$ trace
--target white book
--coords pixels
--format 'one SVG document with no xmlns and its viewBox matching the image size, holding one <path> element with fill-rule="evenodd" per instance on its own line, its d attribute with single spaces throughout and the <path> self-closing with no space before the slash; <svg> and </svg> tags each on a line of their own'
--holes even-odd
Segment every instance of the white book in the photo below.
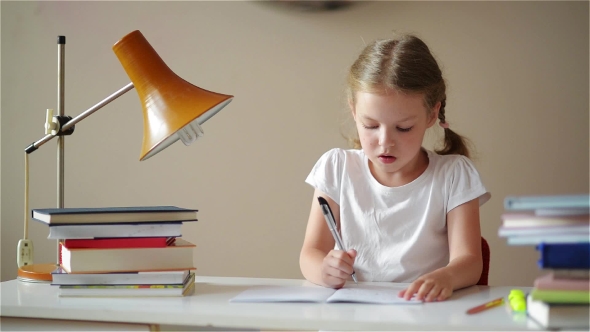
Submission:
<svg viewBox="0 0 590 332">
<path fill-rule="evenodd" d="M 159 270 L 185 270 L 194 269 L 193 262 L 193 253 L 195 245 L 178 237 L 174 243 L 165 247 L 150 248 L 68 248 L 62 245 L 61 256 L 61 266 L 67 273 L 97 273 L 120 272 L 150 271 Z"/>
<path fill-rule="evenodd" d="M 89 285 L 85 286 L 79 285 L 63 286 L 59 286 L 59 291 L 58 293 L 60 297 L 159 297 L 182 296 L 191 294 L 194 290 L 194 284 L 195 276 L 192 272 L 184 284 L 176 285 Z"/>
<path fill-rule="evenodd" d="M 398 296 L 398 293 L 407 287 L 402 285 L 382 286 L 362 284 L 348 285 L 340 289 L 334 289 L 309 284 L 300 286 L 257 286 L 247 289 L 230 300 L 230 302 L 243 302 L 247 303 L 260 302 L 296 302 L 335 303 L 339 302 L 356 303 L 389 304 L 418 304 L 423 303 L 415 299 L 407 300 Z"/>
<path fill-rule="evenodd" d="M 182 222 L 175 223 L 149 223 L 97 225 L 98 224 L 72 225 L 49 226 L 49 232 L 48 239 L 82 239 L 105 238 L 136 237 L 180 237 Z"/>
<path fill-rule="evenodd" d="M 562 329 L 566 328 L 573 329 L 586 329 L 590 328 L 590 306 L 586 304 L 579 304 L 575 305 L 571 304 L 549 304 L 541 301 L 533 300 L 531 296 L 527 296 L 527 314 L 542 326 L 549 329 Z"/>
<path fill-rule="evenodd" d="M 123 285 L 156 284 L 183 284 L 191 270 L 167 271 L 128 272 L 112 273 L 85 273 L 69 274 L 61 268 L 57 268 L 52 274 L 52 285 Z"/>
<path fill-rule="evenodd" d="M 541 235 L 519 236 L 507 237 L 507 245 L 537 245 L 541 243 L 586 243 L 590 240 L 590 235 L 587 233 L 583 234 L 570 234 L 566 235 L 562 234 L 548 235 Z"/>
<path fill-rule="evenodd" d="M 545 235 L 555 235 L 559 234 L 562 235 L 575 234 L 579 235 L 582 234 L 590 234 L 590 224 L 582 224 L 580 225 L 554 226 L 536 227 L 510 227 L 500 226 L 498 233 L 499 237 L 522 236 Z"/>
</svg>

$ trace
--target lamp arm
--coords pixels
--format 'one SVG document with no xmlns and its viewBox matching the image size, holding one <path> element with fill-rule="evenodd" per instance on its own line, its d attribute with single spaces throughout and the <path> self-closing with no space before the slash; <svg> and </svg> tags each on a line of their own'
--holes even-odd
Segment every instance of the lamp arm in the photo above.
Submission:
<svg viewBox="0 0 590 332">
<path fill-rule="evenodd" d="M 49 134 L 45 136 L 37 141 L 31 144 L 25 148 L 25 152 L 29 154 L 53 138 L 59 136 L 59 132 L 64 132 L 68 130 L 73 128 L 73 126 L 95 112 L 111 102 L 127 92 L 134 88 L 134 83 L 129 83 L 90 108 L 70 120 L 58 129 L 58 134 Z"/>
</svg>

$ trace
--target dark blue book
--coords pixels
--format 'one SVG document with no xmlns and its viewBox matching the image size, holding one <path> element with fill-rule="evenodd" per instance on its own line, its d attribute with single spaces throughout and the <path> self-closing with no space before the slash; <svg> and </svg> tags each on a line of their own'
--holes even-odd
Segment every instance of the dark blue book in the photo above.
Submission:
<svg viewBox="0 0 590 332">
<path fill-rule="evenodd" d="M 590 242 L 586 242 L 584 243 L 568 243 L 554 244 L 542 243 L 537 246 L 537 249 L 540 253 L 540 258 L 538 261 L 538 266 L 542 269 L 590 269 Z"/>
<path fill-rule="evenodd" d="M 171 222 L 190 221 L 197 220 L 197 210 L 193 209 L 182 208 L 174 206 L 139 206 L 135 207 L 106 207 L 84 208 L 64 208 L 32 209 L 32 218 L 49 225 L 78 224 L 146 223 L 147 222 Z"/>
</svg>

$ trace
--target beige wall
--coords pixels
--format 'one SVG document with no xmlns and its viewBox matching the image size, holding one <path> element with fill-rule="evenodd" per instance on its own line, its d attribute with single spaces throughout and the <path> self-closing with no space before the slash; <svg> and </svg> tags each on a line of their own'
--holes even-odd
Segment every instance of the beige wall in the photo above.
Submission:
<svg viewBox="0 0 590 332">
<path fill-rule="evenodd" d="M 189 148 L 177 143 L 147 162 L 138 162 L 142 131 L 141 112 L 136 93 L 132 91 L 77 125 L 75 134 L 66 141 L 66 206 L 175 205 L 200 209 L 198 223 L 184 225 L 184 236 L 197 244 L 195 263 L 200 275 L 300 278 L 298 259 L 313 191 L 303 180 L 319 156 L 331 147 L 346 147 L 340 135 L 340 121 L 345 111 L 342 92 L 345 72 L 366 41 L 392 36 L 392 31 L 417 33 L 430 45 L 443 67 L 449 86 L 447 107 L 450 126 L 472 139 L 478 149 L 477 167 L 494 198 L 481 209 L 483 233 L 492 248 L 491 285 L 530 285 L 539 272 L 536 266 L 537 254 L 533 247 L 510 247 L 497 235 L 504 196 L 516 194 L 551 194 L 589 192 L 589 8 L 587 2 L 386 2 L 358 4 L 342 11 L 322 13 L 290 11 L 259 3 L 234 2 L 1 2 L 2 97 L 1 102 L 1 171 L 2 281 L 16 277 L 16 245 L 22 234 L 24 179 L 24 147 L 42 137 L 45 108 L 56 108 L 57 35 L 66 35 L 65 114 L 75 116 L 130 81 L 110 48 L 120 37 L 139 28 L 165 61 L 181 77 L 204 88 L 237 96 L 232 103 L 204 125 L 205 137 Z M 30 155 L 30 208 L 56 206 L 56 144 L 54 140 Z M 32 221 L 29 233 L 35 244 L 36 263 L 54 260 L 55 243 L 46 239 L 48 228 Z M 441 131 L 429 135 L 429 147 Z"/>
</svg>

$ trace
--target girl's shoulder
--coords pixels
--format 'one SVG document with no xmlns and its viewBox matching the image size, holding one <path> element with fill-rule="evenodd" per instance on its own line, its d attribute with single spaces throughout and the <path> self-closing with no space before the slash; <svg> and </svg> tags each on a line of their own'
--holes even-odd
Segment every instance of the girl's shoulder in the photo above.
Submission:
<svg viewBox="0 0 590 332">
<path fill-rule="evenodd" d="M 470 159 L 465 156 L 456 154 L 440 155 L 433 151 L 427 150 L 430 161 L 434 163 L 434 168 L 440 172 L 449 172 L 472 173 L 478 173 L 474 164 Z"/>
<path fill-rule="evenodd" d="M 362 149 L 350 149 L 336 148 L 332 148 L 324 153 L 320 158 L 321 159 L 337 162 L 342 162 L 361 161 L 365 158 Z"/>
<path fill-rule="evenodd" d="M 428 153 L 428 159 L 436 164 L 437 167 L 454 167 L 458 165 L 466 164 L 473 165 L 473 162 L 468 158 L 462 155 L 458 154 L 448 154 L 442 155 L 430 150 L 426 150 Z"/>
</svg>

